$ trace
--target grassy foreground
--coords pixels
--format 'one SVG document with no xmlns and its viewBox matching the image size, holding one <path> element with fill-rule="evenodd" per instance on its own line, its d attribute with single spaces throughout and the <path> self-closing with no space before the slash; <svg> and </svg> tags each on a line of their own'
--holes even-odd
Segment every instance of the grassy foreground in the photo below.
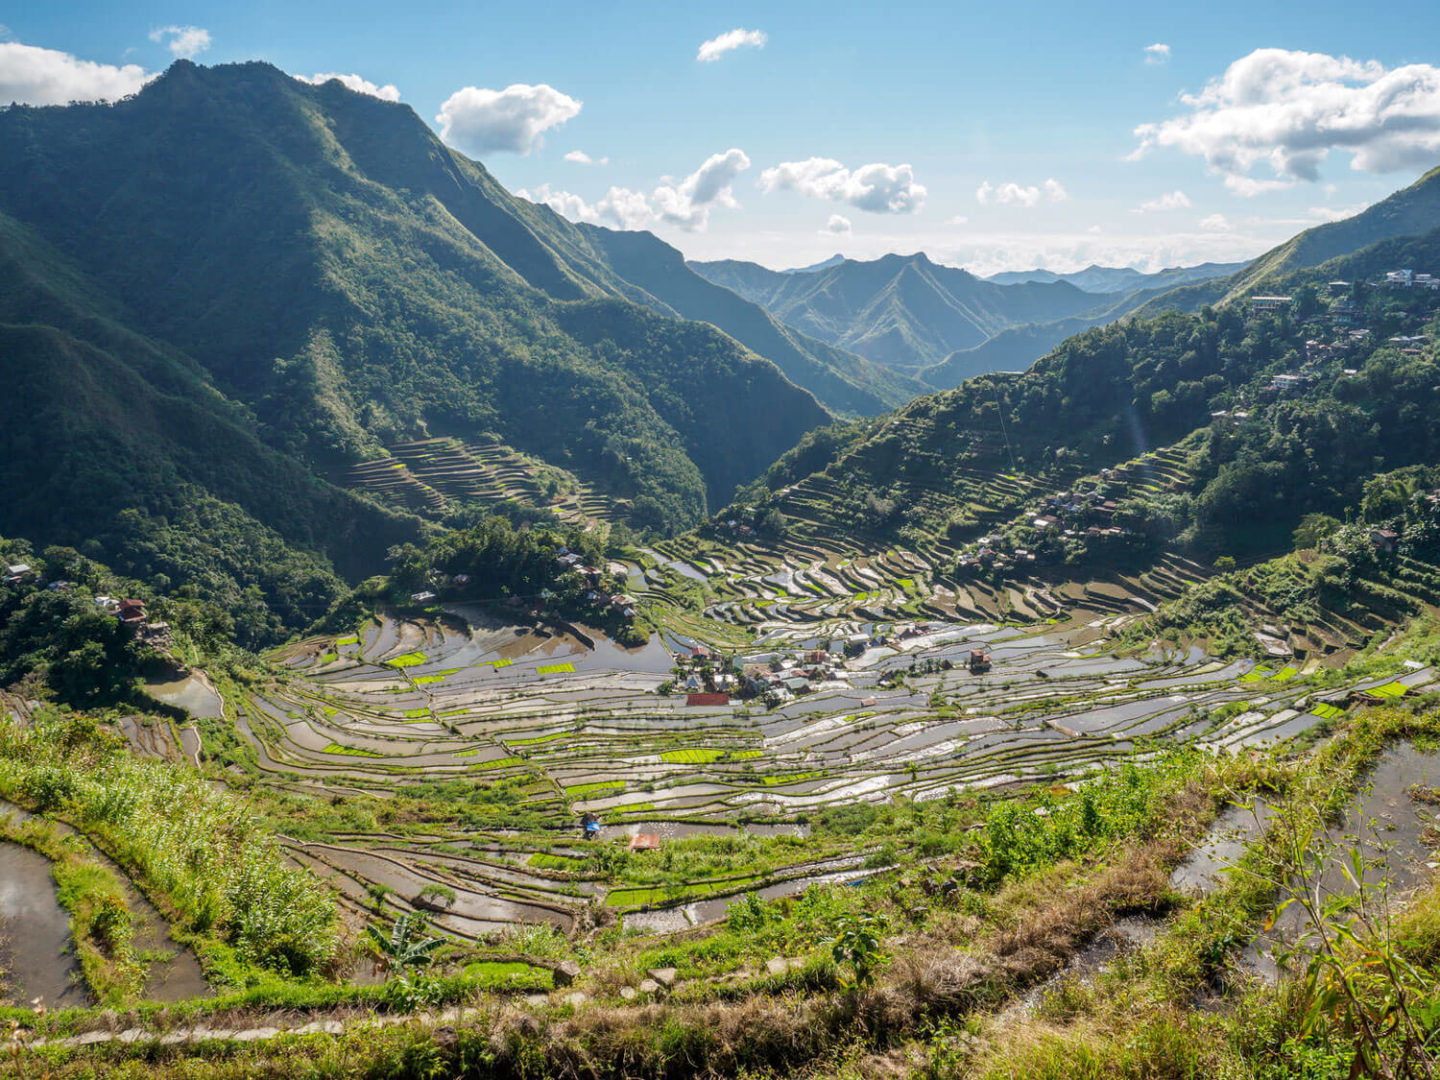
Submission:
<svg viewBox="0 0 1440 1080">
<path fill-rule="evenodd" d="M 588 996 L 578 1007 L 558 993 L 537 1005 L 478 991 L 456 1009 L 411 1015 L 353 1009 L 343 1030 L 249 1042 L 217 1039 L 167 1044 L 159 1037 L 184 1014 L 149 1014 L 149 1038 L 87 1047 L 17 1047 L 0 1075 L 72 1077 L 688 1077 L 693 1076 L 1256 1077 L 1431 1076 L 1440 984 L 1440 895 L 1431 883 L 1403 905 L 1330 913 L 1342 933 L 1334 968 L 1304 971 L 1273 986 L 1242 978 L 1232 959 L 1282 898 L 1284 882 L 1385 746 L 1399 738 L 1434 740 L 1440 731 L 1430 700 L 1358 714 L 1306 760 L 1177 754 L 1106 776 L 1074 793 L 1044 790 L 983 811 L 965 851 L 895 872 L 867 889 L 818 888 L 794 900 L 742 902 L 714 934 L 672 940 L 667 957 L 688 974 L 670 994 L 630 1005 L 619 996 L 637 963 L 655 962 L 642 939 L 611 938 L 610 948 L 593 950 L 578 985 Z M 1219 890 L 1198 901 L 1176 895 L 1168 874 L 1223 804 L 1258 792 L 1276 807 L 1269 828 Z M 1079 949 L 1118 918 L 1139 914 L 1155 919 L 1156 938 L 1087 981 L 1058 980 L 1028 1009 L 1016 1007 L 1017 996 L 1054 976 Z M 704 979 L 705 960 L 757 940 L 775 948 L 812 946 L 784 975 Z M 1393 999 L 1409 1003 L 1406 1024 L 1419 1025 L 1406 1072 L 1393 1068 L 1405 1037 Z M 873 948 L 839 953 L 828 946 L 865 925 L 877 928 Z M 1355 957 L 1395 971 L 1397 980 L 1355 977 Z M 225 1028 L 265 1023 L 275 1016 L 243 1011 L 223 1017 Z M 1360 1028 L 1375 1020 L 1374 1060 L 1364 1058 Z"/>
</svg>

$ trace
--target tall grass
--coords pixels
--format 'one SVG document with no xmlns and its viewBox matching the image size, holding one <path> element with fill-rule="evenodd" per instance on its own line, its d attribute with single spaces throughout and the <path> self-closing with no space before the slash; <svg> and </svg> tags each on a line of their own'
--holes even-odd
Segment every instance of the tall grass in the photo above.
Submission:
<svg viewBox="0 0 1440 1080">
<path fill-rule="evenodd" d="M 257 815 L 229 792 L 214 788 L 194 770 L 136 758 L 88 719 L 43 712 L 29 729 L 0 721 L 0 793 L 69 817 L 152 890 L 163 895 L 190 931 L 230 945 L 241 963 L 289 975 L 311 974 L 336 952 L 338 930 L 334 904 L 326 888 L 308 874 L 287 864 L 273 838 L 261 829 Z M 211 973 L 239 981 L 242 969 Z M 211 950 L 212 962 L 225 959 Z"/>
</svg>

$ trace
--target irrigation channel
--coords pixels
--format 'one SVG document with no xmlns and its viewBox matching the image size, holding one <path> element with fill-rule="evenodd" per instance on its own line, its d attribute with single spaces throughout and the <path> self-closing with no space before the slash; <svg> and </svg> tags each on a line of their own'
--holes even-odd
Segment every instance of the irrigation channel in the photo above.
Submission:
<svg viewBox="0 0 1440 1080">
<path fill-rule="evenodd" d="M 590 629 L 514 625 L 478 607 L 448 606 L 418 620 L 379 618 L 353 636 L 303 641 L 274 654 L 289 675 L 226 702 L 228 718 L 254 749 L 257 766 L 274 787 L 337 796 L 363 791 L 385 799 L 408 785 L 434 781 L 511 782 L 526 810 L 548 822 L 545 839 L 440 826 L 401 835 L 378 828 L 314 842 L 286 839 L 292 858 L 331 882 L 357 913 L 382 895 L 394 910 L 412 910 L 428 885 L 452 891 L 456 900 L 432 916 L 439 929 L 470 940 L 517 923 L 548 923 L 569 930 L 587 907 L 600 903 L 635 928 L 677 929 L 722 918 L 730 898 L 750 890 L 771 897 L 801 891 L 814 881 L 853 881 L 867 874 L 865 852 L 823 851 L 797 842 L 787 864 L 663 887 L 607 884 L 585 869 L 581 816 L 596 815 L 602 843 L 644 832 L 665 843 L 700 832 L 738 837 L 804 831 L 798 819 L 828 806 L 894 798 L 935 799 L 955 789 L 999 789 L 1040 779 L 1061 783 L 1171 742 L 1234 749 L 1280 744 L 1339 714 L 1349 691 L 1369 689 L 1394 698 L 1435 682 L 1434 670 L 1401 668 L 1384 677 L 1321 693 L 1294 666 L 1215 661 L 1196 648 L 1119 658 L 1100 644 L 1126 616 L 1111 613 L 1025 627 L 953 620 L 895 624 L 859 618 L 797 623 L 778 618 L 763 624 L 735 659 L 746 664 L 824 663 L 803 693 L 771 709 L 758 700 L 696 704 L 684 693 L 661 693 L 691 639 L 675 632 L 652 636 L 646 647 L 624 650 Z M 966 665 L 972 649 L 990 656 L 990 670 L 972 675 Z M 171 756 L 191 756 L 174 735 Z"/>
</svg>

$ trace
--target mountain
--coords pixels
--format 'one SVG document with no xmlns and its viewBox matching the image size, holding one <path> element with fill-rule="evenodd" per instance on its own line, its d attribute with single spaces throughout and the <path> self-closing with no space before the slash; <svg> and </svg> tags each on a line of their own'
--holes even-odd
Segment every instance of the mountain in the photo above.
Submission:
<svg viewBox="0 0 1440 1080">
<path fill-rule="evenodd" d="M 1110 307 L 1119 297 L 1089 294 L 1066 282 L 996 285 L 960 269 L 937 265 L 922 253 L 907 256 L 891 255 L 865 262 L 846 259 L 827 268 L 801 273 L 776 272 L 752 263 L 731 260 L 691 263 L 692 268 L 709 280 L 763 306 L 784 323 L 817 339 L 911 374 L 941 361 L 955 350 L 976 346 L 1002 331 L 1018 324 L 1055 321 Z"/>
<path fill-rule="evenodd" d="M 762 307 L 701 276 L 687 266 L 681 253 L 647 232 L 619 231 L 582 224 L 576 227 L 614 272 L 649 295 L 636 298 L 669 315 L 711 323 L 776 364 L 792 382 L 811 391 L 821 403 L 839 414 L 872 415 L 900 405 L 927 391 L 928 387 L 897 372 L 827 344 L 784 325 Z"/>
<path fill-rule="evenodd" d="M 771 349 L 794 371 L 824 376 L 854 411 L 878 407 L 834 362 L 858 378 L 865 364 L 810 342 L 685 271 L 681 259 L 652 238 L 622 238 L 577 226 L 505 191 L 482 166 L 446 148 L 408 107 L 351 92 L 336 82 L 312 87 L 262 63 L 204 68 L 182 60 L 134 97 L 112 104 L 0 110 L 0 263 L 5 269 L 3 376 L 11 387 L 0 448 L 7 465 L 0 533 L 45 543 L 92 544 L 118 570 L 140 550 L 166 579 L 247 590 L 266 574 L 259 563 L 304 567 L 316 584 L 287 608 L 285 580 L 258 586 L 295 626 L 300 607 L 323 608 L 337 573 L 354 578 L 381 570 L 387 546 L 423 533 L 422 523 L 336 486 L 353 463 L 383 455 L 388 444 L 431 435 L 497 439 L 571 471 L 620 501 L 636 526 L 668 532 L 697 519 L 830 415 L 812 396 L 739 339 Z M 640 273 L 648 259 L 665 256 L 669 274 Z M 707 322 L 680 319 L 676 304 Z M 615 261 L 651 286 L 630 282 Z M 708 323 L 729 322 L 736 337 Z M 640 247 L 635 266 L 622 253 Z"/>
<path fill-rule="evenodd" d="M 938 364 L 922 370 L 917 376 L 936 389 L 953 388 L 969 378 L 991 372 L 1022 372 L 1066 339 L 1091 327 L 1104 325 L 1125 316 L 1154 297 L 1168 291 L 1164 286 L 1124 293 L 1108 307 L 1099 308 L 1085 315 L 1048 322 L 1025 324 L 1002 331 L 979 345 L 955 351 Z"/>
<path fill-rule="evenodd" d="M 1006 285 L 1033 282 L 1051 283 L 1065 281 L 1087 292 L 1098 293 L 1130 292 L 1147 289 L 1172 288 L 1182 285 L 1231 275 L 1243 269 L 1247 264 L 1242 262 L 1225 264 L 1208 262 L 1186 267 L 1174 267 L 1148 273 L 1128 267 L 1105 267 L 1094 264 L 1080 271 L 1060 273 L 1042 269 L 996 273 L 985 279 L 996 284 Z"/>
<path fill-rule="evenodd" d="M 1440 224 L 1440 167 L 1432 168 L 1412 184 L 1354 216 L 1308 229 L 1257 258 L 1234 274 L 1207 282 L 1178 287 L 1153 299 L 1137 310 L 1144 317 L 1165 310 L 1197 311 L 1205 305 L 1227 302 L 1253 293 L 1265 280 L 1320 264 L 1387 239 L 1426 233 Z"/>
<path fill-rule="evenodd" d="M 786 269 L 779 272 L 786 274 L 800 274 L 817 272 L 828 269 L 845 261 L 845 257 L 837 253 L 824 260 L 804 267 Z"/>
<path fill-rule="evenodd" d="M 948 550 L 1008 522 L 1018 522 L 1022 548 L 1036 542 L 1028 530 L 1043 496 L 1070 489 L 1075 479 L 1124 471 L 1136 482 L 1113 514 L 1139 543 L 1165 543 L 1200 556 L 1261 555 L 1287 550 L 1291 534 L 1305 514 L 1339 515 L 1369 497 L 1375 476 L 1440 460 L 1440 430 L 1429 420 L 1440 407 L 1440 291 L 1371 286 L 1395 267 L 1440 268 L 1440 227 L 1419 235 L 1394 237 L 1265 282 L 1297 300 L 1293 311 L 1260 314 L 1236 304 L 1119 320 L 1070 337 L 1021 374 L 984 374 L 890 414 L 812 432 L 739 498 L 756 516 L 774 512 L 793 526 L 797 544 L 848 529 L 872 544 Z M 1068 568 L 1084 560 L 1086 538 L 1072 531 L 1050 547 Z M 1360 284 L 1341 295 L 1328 295 L 1324 284 L 1337 278 Z M 1369 336 L 1350 337 L 1356 302 Z"/>
</svg>

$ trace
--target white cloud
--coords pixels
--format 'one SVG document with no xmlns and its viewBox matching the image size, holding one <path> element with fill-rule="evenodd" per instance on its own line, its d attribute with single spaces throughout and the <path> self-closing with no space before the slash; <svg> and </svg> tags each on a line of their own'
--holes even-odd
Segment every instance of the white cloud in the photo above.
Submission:
<svg viewBox="0 0 1440 1080">
<path fill-rule="evenodd" d="M 725 152 L 712 155 L 696 171 L 677 183 L 667 177 L 652 193 L 651 202 L 656 214 L 662 221 L 689 230 L 702 230 L 707 227 L 710 206 L 716 204 L 730 208 L 739 208 L 730 188 L 738 173 L 750 167 L 751 163 L 747 155 L 736 147 Z"/>
<path fill-rule="evenodd" d="M 570 220 L 609 225 L 623 229 L 642 228 L 652 222 L 654 217 L 644 194 L 619 187 L 612 187 L 603 199 L 594 204 L 589 204 L 579 195 L 563 190 L 554 190 L 547 184 L 542 184 L 532 190 L 519 189 L 516 194 L 533 202 L 542 203 Z"/>
<path fill-rule="evenodd" d="M 1224 214 L 1216 213 L 1199 220 L 1199 228 L 1208 232 L 1230 232 L 1233 226 Z"/>
<path fill-rule="evenodd" d="M 329 73 L 318 73 L 309 77 L 303 76 L 295 76 L 298 80 L 315 85 L 321 85 L 332 80 L 338 81 L 352 91 L 396 103 L 401 99 L 398 88 L 392 84 L 381 86 L 370 81 L 357 74 Z"/>
<path fill-rule="evenodd" d="M 567 152 L 564 156 L 564 161 L 585 165 L 608 165 L 610 160 L 608 156 L 597 159 L 593 158 L 587 153 L 582 150 L 577 149 Z"/>
<path fill-rule="evenodd" d="M 571 220 L 610 225 L 623 229 L 638 229 L 654 224 L 669 224 L 688 231 L 702 231 L 707 228 L 710 209 L 717 205 L 733 209 L 739 206 L 733 195 L 732 184 L 738 173 L 750 167 L 750 158 L 737 147 L 711 156 L 694 172 L 679 181 L 667 177 L 648 195 L 632 189 L 612 187 L 600 201 L 590 205 L 579 195 L 543 184 L 532 190 L 521 190 L 516 193 L 534 202 L 542 203 Z"/>
<path fill-rule="evenodd" d="M 866 212 L 903 214 L 919 211 L 928 192 L 925 187 L 915 182 L 912 166 L 908 164 L 890 165 L 879 163 L 867 164 L 852 171 L 833 159 L 814 157 L 803 161 L 785 162 L 762 172 L 758 185 L 766 194 L 781 190 L 792 190 L 806 196 L 842 202 Z"/>
<path fill-rule="evenodd" d="M 714 62 L 727 53 L 743 47 L 763 48 L 769 39 L 763 31 L 737 28 L 717 36 L 702 43 L 699 48 L 696 59 L 701 62 Z"/>
<path fill-rule="evenodd" d="M 1152 66 L 1163 65 L 1169 61 L 1171 54 L 1171 48 L 1168 44 L 1156 43 L 1144 47 L 1143 51 L 1145 64 Z"/>
<path fill-rule="evenodd" d="M 511 152 L 527 155 L 543 144 L 543 132 L 563 124 L 581 111 L 582 102 L 547 85 L 514 84 L 501 91 L 470 86 L 454 92 L 443 104 L 434 121 L 440 126 L 442 139 L 468 155 L 479 156 L 492 152 Z"/>
<path fill-rule="evenodd" d="M 1143 213 L 1183 209 L 1191 207 L 1191 200 L 1182 190 L 1177 190 L 1143 202 L 1132 213 Z"/>
<path fill-rule="evenodd" d="M 1064 186 L 1051 177 L 1039 185 L 1023 186 L 1012 181 L 1003 182 L 997 185 L 987 180 L 981 183 L 975 194 L 976 200 L 981 204 L 1011 205 L 1029 208 L 1037 206 L 1045 196 L 1052 204 L 1067 201 L 1070 197 Z"/>
<path fill-rule="evenodd" d="M 208 30 L 191 25 L 171 25 L 152 30 L 149 34 L 151 42 L 164 43 L 175 57 L 189 59 L 210 48 L 212 39 Z"/>
<path fill-rule="evenodd" d="M 843 236 L 849 236 L 852 232 L 852 222 L 847 218 L 839 214 L 831 214 L 824 228 L 819 231 L 824 234 Z"/>
<path fill-rule="evenodd" d="M 73 101 L 114 101 L 136 92 L 156 76 L 137 65 L 116 66 L 81 60 L 67 53 L 13 42 L 0 42 L 0 104 L 18 103 L 33 105 L 63 105 Z"/>
<path fill-rule="evenodd" d="M 946 224 L 950 226 L 964 226 L 969 220 L 968 216 L 961 215 L 955 215 L 947 220 Z"/>
<path fill-rule="evenodd" d="M 1331 222 L 1346 219 L 1354 216 L 1366 209 L 1371 204 L 1363 203 L 1342 207 L 1330 207 L 1318 206 L 1309 208 L 1307 216 L 1313 220 L 1321 222 Z"/>
<path fill-rule="evenodd" d="M 1198 93 L 1180 97 L 1189 112 L 1157 123 L 1142 124 L 1134 130 L 1140 143 L 1130 157 L 1133 161 L 1155 147 L 1171 147 L 1200 158 L 1238 194 L 1250 196 L 1318 178 L 1320 167 L 1332 150 L 1349 154 L 1351 169 L 1375 173 L 1427 167 L 1440 155 L 1440 67 L 1419 63 L 1388 69 L 1376 61 L 1359 61 L 1325 54 L 1269 48 L 1255 51 L 1233 63 Z M 1273 178 L 1251 176 L 1257 165 L 1267 167 Z"/>
</svg>

